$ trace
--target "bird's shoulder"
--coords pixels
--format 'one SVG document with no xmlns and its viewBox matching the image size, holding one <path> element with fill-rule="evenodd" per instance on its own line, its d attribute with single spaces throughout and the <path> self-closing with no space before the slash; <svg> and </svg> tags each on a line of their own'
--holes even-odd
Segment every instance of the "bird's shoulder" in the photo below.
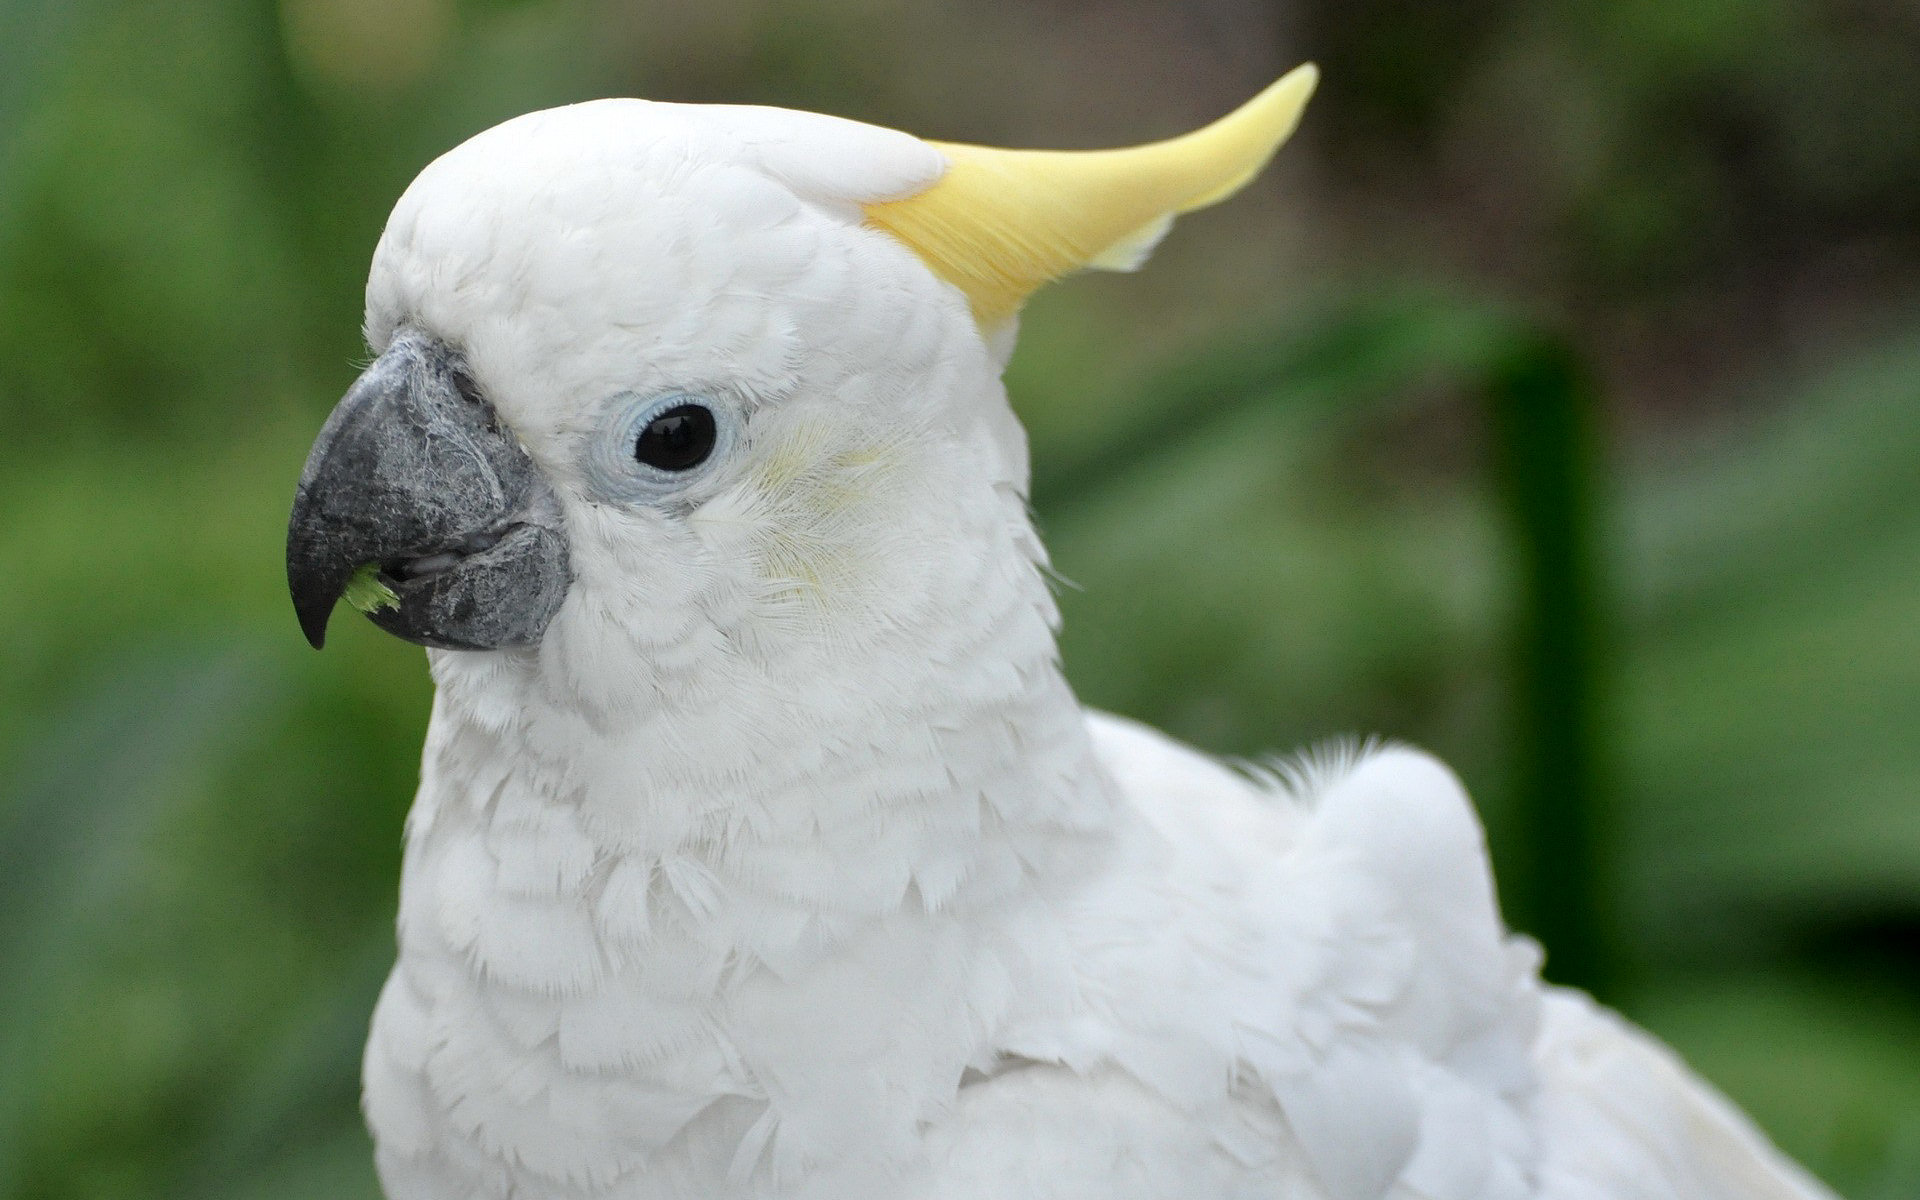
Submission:
<svg viewBox="0 0 1920 1200">
<path fill-rule="evenodd" d="M 1455 977 L 1450 982 L 1469 991 L 1509 977 L 1512 951 L 1501 920 L 1483 828 L 1458 777 L 1433 755 L 1401 744 L 1349 740 L 1329 743 L 1288 758 L 1234 764 L 1207 756 L 1149 727 L 1107 714 L 1089 713 L 1088 724 L 1097 757 L 1147 838 L 1159 845 L 1176 880 L 1232 893 L 1236 909 L 1256 913 L 1271 933 L 1318 923 L 1329 933 L 1360 934 L 1368 921 L 1408 951 L 1443 949 L 1450 957 L 1474 950 L 1496 967 L 1477 978 Z M 1416 970 L 1411 960 L 1398 961 L 1402 973 Z"/>
<path fill-rule="evenodd" d="M 1288 1137 L 1251 1139 L 1236 1152 L 1297 1161 L 1330 1199 L 1378 1196 L 1400 1183 L 1438 1200 L 1524 1196 L 1532 1138 L 1526 1109 L 1536 1081 L 1529 1054 L 1538 1024 L 1537 951 L 1507 936 L 1498 914 L 1480 825 L 1456 777 L 1431 756 L 1399 746 L 1355 746 L 1265 768 L 1227 766 L 1133 722 L 1097 714 L 1088 718 L 1095 751 L 1132 819 L 1127 845 L 1067 919 L 1082 1003 L 1075 1016 L 1019 1052 L 1089 1073 L 1111 1063 L 1220 1133 L 1274 1116 Z"/>
</svg>

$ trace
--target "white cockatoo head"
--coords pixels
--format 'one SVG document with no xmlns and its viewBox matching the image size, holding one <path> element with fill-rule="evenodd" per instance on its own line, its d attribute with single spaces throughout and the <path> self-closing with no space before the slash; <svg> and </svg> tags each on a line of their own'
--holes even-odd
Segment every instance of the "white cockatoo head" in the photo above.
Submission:
<svg viewBox="0 0 1920 1200">
<path fill-rule="evenodd" d="M 367 291 L 367 338 L 377 357 L 323 429 L 302 478 L 289 533 L 289 578 L 304 627 L 317 646 L 331 608 L 354 573 L 374 569 L 389 598 L 372 618 L 394 634 L 478 660 L 514 656 L 605 709 L 776 676 L 813 677 L 873 652 L 924 657 L 930 625 L 964 623 L 968 608 L 1038 561 L 1024 513 L 1026 444 L 999 382 L 1020 301 L 1039 284 L 1080 267 L 1135 267 L 1177 213 L 1223 198 L 1254 175 L 1293 127 L 1314 81 L 1303 67 L 1221 122 L 1181 139 L 1115 152 L 1034 152 L 947 145 L 841 119 L 777 109 L 606 100 L 530 114 L 481 133 L 428 166 L 400 199 L 376 251 Z"/>
</svg>

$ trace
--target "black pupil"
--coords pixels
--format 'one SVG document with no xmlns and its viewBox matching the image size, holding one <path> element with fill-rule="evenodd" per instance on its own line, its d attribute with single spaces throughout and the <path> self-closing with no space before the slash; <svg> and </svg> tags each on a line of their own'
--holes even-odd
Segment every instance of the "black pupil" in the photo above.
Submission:
<svg viewBox="0 0 1920 1200">
<path fill-rule="evenodd" d="M 667 411 L 652 419 L 637 437 L 634 453 L 638 461 L 666 471 L 685 471 L 697 466 L 709 456 L 716 441 L 716 424 L 712 413 L 700 405 L 684 404 Z"/>
</svg>

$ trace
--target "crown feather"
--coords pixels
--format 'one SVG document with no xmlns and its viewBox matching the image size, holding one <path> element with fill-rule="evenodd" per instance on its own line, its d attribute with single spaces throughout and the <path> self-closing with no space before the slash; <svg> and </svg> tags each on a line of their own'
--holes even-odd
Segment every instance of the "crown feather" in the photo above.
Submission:
<svg viewBox="0 0 1920 1200">
<path fill-rule="evenodd" d="M 1310 63 L 1295 69 L 1238 109 L 1210 125 L 1180 137 L 1134 147 L 1091 151 L 1014 150 L 932 141 L 947 161 L 947 169 L 930 187 L 907 197 L 863 205 L 868 221 L 904 242 L 938 275 L 965 293 L 983 330 L 996 328 L 1014 315 L 1029 294 L 1046 283 L 1078 269 L 1136 270 L 1178 215 L 1227 199 L 1256 176 L 1295 128 L 1318 77 Z"/>
</svg>

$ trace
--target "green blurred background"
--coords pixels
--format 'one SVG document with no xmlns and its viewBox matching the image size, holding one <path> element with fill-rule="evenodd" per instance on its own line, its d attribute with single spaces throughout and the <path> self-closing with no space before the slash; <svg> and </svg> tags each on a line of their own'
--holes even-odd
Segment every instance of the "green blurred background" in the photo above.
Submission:
<svg viewBox="0 0 1920 1200">
<path fill-rule="evenodd" d="M 1186 219 L 1142 276 L 1077 279 L 1031 304 L 1009 386 L 1035 437 L 1036 506 L 1063 576 L 1068 670 L 1088 701 L 1153 721 L 1214 752 L 1249 755 L 1358 730 L 1424 743 L 1457 765 L 1486 813 L 1513 923 L 1547 936 L 1552 976 L 1585 984 L 1666 1038 L 1852 1200 L 1920 1197 L 1920 307 L 1920 11 L 1908 0 L 1196 0 L 1182 4 L 540 0 L 74 0 L 0 8 L 0 969 L 0 1196 L 368 1198 L 377 1194 L 355 1106 L 358 1045 L 390 953 L 398 848 L 430 695 L 420 652 L 344 615 L 324 656 L 305 648 L 282 587 L 284 513 L 311 435 L 354 375 L 363 270 L 389 205 L 424 162 L 474 132 L 521 111 L 605 94 L 817 108 L 952 139 L 1084 147 L 1171 135 L 1224 111 L 1301 59 L 1321 62 L 1326 84 L 1274 169 L 1232 205 Z"/>
</svg>

